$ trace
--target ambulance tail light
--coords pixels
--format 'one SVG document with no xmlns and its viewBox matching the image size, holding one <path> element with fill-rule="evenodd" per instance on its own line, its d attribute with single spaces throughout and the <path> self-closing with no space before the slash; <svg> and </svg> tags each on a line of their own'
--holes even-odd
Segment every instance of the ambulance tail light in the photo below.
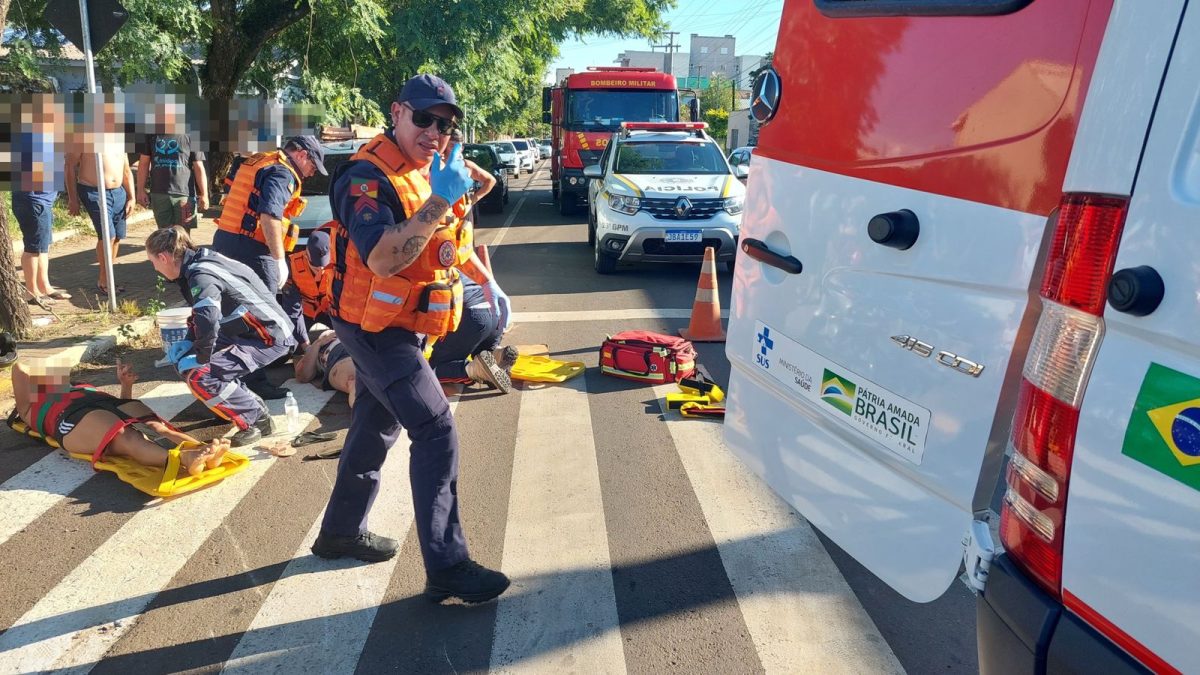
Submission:
<svg viewBox="0 0 1200 675">
<path fill-rule="evenodd" d="M 1061 597 L 1063 530 L 1071 465 L 1082 397 L 1104 332 L 1103 309 L 1127 208 L 1127 199 L 1096 195 L 1068 194 L 1062 199 L 1040 292 L 1043 308 L 1028 351 L 1012 429 L 1006 491 L 1002 506 L 1000 529 L 1002 542 L 1010 557 L 1055 598 Z"/>
</svg>

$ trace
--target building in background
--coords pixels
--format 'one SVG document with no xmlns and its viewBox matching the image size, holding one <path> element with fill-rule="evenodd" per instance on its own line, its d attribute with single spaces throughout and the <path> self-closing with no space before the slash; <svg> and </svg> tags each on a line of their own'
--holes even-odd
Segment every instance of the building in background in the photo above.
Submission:
<svg viewBox="0 0 1200 675">
<path fill-rule="evenodd" d="M 716 75 L 732 80 L 736 75 L 737 65 L 736 48 L 736 38 L 730 34 L 722 37 L 704 36 L 692 33 L 690 37 L 689 77 L 707 78 Z"/>
<path fill-rule="evenodd" d="M 568 76 L 574 73 L 576 71 L 572 68 L 556 68 L 554 76 L 554 84 L 557 84 L 561 82 Z"/>
</svg>

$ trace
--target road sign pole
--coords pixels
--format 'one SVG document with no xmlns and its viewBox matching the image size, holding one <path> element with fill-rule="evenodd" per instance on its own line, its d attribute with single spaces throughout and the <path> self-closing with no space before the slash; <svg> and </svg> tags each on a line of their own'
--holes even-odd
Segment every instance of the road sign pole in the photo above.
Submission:
<svg viewBox="0 0 1200 675">
<path fill-rule="evenodd" d="M 116 294 L 116 285 L 113 274 L 112 247 L 112 238 L 110 232 L 111 220 L 107 206 L 107 192 L 105 182 L 102 150 L 107 143 L 108 134 L 105 119 L 103 101 L 99 107 L 100 122 L 99 127 L 100 133 L 95 146 L 96 151 L 95 155 L 97 183 L 98 207 L 101 218 L 101 233 L 103 244 L 102 263 L 107 281 L 109 311 L 115 313 L 117 309 Z M 79 5 L 82 28 L 82 47 L 85 57 L 89 93 L 93 95 L 93 101 L 98 92 L 95 77 L 94 56 L 92 52 L 87 0 L 79 0 Z"/>
</svg>

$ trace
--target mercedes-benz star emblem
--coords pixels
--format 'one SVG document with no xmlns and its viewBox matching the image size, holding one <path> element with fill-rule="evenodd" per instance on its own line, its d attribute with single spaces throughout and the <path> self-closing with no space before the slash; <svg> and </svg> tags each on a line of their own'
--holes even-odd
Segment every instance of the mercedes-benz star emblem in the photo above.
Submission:
<svg viewBox="0 0 1200 675">
<path fill-rule="evenodd" d="M 681 197 L 676 200 L 674 207 L 674 212 L 678 218 L 687 218 L 693 207 L 691 200 L 686 197 Z"/>
<path fill-rule="evenodd" d="M 777 112 L 781 95 L 781 81 L 778 74 L 772 66 L 758 75 L 752 86 L 753 98 L 750 109 L 753 116 L 759 123 L 764 125 L 771 121 Z"/>
</svg>

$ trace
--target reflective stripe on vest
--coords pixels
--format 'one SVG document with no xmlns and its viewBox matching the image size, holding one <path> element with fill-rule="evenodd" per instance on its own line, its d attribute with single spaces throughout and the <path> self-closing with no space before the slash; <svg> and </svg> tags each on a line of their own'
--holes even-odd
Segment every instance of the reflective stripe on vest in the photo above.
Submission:
<svg viewBox="0 0 1200 675">
<path fill-rule="evenodd" d="M 336 259 L 330 313 L 369 332 L 376 332 L 393 326 L 434 336 L 444 335 L 456 329 L 461 315 L 461 283 L 455 268 L 459 263 L 460 240 L 465 229 L 460 218 L 450 214 L 449 222 L 436 231 L 415 261 L 399 273 L 389 277 L 378 277 L 369 269 L 357 250 L 345 226 L 338 222 L 334 247 Z M 411 218 L 422 208 L 432 193 L 428 180 L 417 170 L 409 168 L 400 150 L 391 139 L 382 133 L 360 148 L 350 161 L 367 160 L 387 177 L 403 207 L 406 218 Z M 446 297 L 436 302 L 422 301 L 422 296 L 434 292 Z"/>
<path fill-rule="evenodd" d="M 299 216 L 304 211 L 305 201 L 301 196 L 301 179 L 282 150 L 272 152 L 255 154 L 241 163 L 233 180 L 229 192 L 224 199 L 221 212 L 216 221 L 218 229 L 248 237 L 268 246 L 263 230 L 258 223 L 260 212 L 251 207 L 252 197 L 256 207 L 260 195 L 254 184 L 259 171 L 277 164 L 286 167 L 295 180 L 295 186 L 283 213 L 283 244 L 285 252 L 291 252 L 299 235 L 299 228 L 290 220 Z"/>
</svg>

